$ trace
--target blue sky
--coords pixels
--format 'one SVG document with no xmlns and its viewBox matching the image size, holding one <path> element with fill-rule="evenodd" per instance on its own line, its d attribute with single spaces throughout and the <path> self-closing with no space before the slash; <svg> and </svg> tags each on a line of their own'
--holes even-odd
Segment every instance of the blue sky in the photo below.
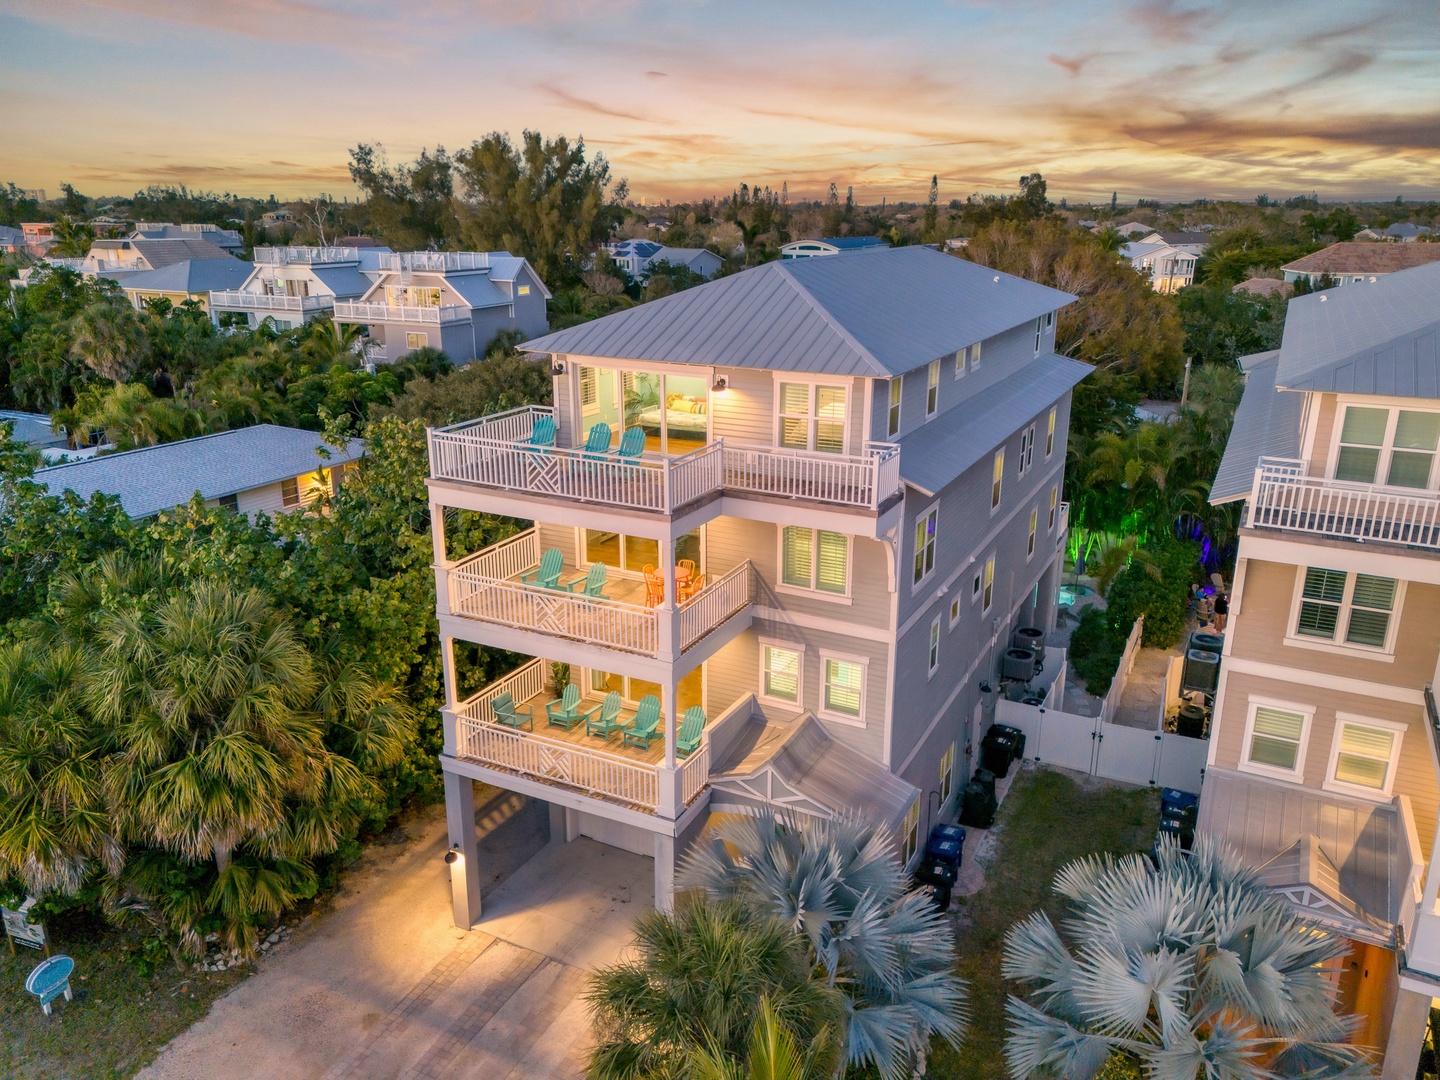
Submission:
<svg viewBox="0 0 1440 1080">
<path fill-rule="evenodd" d="M 67 179 L 88 194 L 121 194 L 153 181 L 263 195 L 350 194 L 346 150 L 362 141 L 382 143 L 395 161 L 438 143 L 456 149 L 492 130 L 581 135 L 641 197 L 653 200 L 727 192 L 742 181 L 788 187 L 796 197 L 854 184 L 859 201 L 922 197 L 933 173 L 945 198 L 1012 188 L 1021 173 L 1043 171 L 1055 197 L 1289 196 L 1440 197 L 1440 0 L 1242 0 L 1208 3 L 1162 0 L 867 3 L 706 0 L 390 0 L 6 0 L 0 15 L 6 61 L 0 73 L 0 179 L 54 190 Z"/>
</svg>

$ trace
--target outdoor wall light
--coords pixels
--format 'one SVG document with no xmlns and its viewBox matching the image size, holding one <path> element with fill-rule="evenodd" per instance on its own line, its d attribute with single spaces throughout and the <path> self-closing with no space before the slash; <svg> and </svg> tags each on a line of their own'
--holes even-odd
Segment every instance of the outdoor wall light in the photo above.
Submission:
<svg viewBox="0 0 1440 1080">
<path fill-rule="evenodd" d="M 727 388 L 727 381 L 725 377 L 721 376 L 717 376 L 712 386 L 712 391 L 717 393 L 724 392 Z"/>
<path fill-rule="evenodd" d="M 557 377 L 565 375 L 565 365 L 561 362 L 557 361 L 552 363 L 551 370 L 551 375 Z"/>
<path fill-rule="evenodd" d="M 444 862 L 448 865 L 453 865 L 460 861 L 463 857 L 459 849 L 459 844 L 453 846 L 444 854 Z"/>
</svg>

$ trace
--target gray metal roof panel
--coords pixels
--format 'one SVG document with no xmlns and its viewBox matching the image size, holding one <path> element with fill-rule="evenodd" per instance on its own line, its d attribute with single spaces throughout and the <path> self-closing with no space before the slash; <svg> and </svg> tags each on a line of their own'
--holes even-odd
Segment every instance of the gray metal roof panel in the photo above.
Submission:
<svg viewBox="0 0 1440 1080">
<path fill-rule="evenodd" d="M 319 281 L 334 295 L 342 299 L 361 296 L 368 290 L 373 282 L 354 265 L 322 265 L 311 265 L 311 273 Z"/>
<path fill-rule="evenodd" d="M 159 239 L 133 239 L 123 242 L 138 252 L 146 261 L 151 269 L 158 269 L 176 263 L 193 259 L 233 258 L 228 252 L 208 240 L 191 237 Z"/>
<path fill-rule="evenodd" d="M 901 477 L 905 482 L 933 496 L 974 465 L 987 457 L 1015 431 L 1066 393 L 1094 369 L 1088 364 L 1051 353 L 1038 357 L 996 385 L 943 412 L 917 430 L 899 438 Z"/>
<path fill-rule="evenodd" d="M 191 259 L 170 264 L 154 270 L 140 272 L 117 279 L 127 289 L 204 294 L 211 292 L 238 288 L 251 276 L 253 265 L 226 255 L 219 258 Z"/>
<path fill-rule="evenodd" d="M 488 273 L 452 273 L 445 276 L 446 284 L 460 294 L 473 309 L 480 309 L 508 305 L 511 301 L 509 297 L 495 282 Z"/>
<path fill-rule="evenodd" d="M 1274 351 L 1240 359 L 1248 371 L 1244 392 L 1237 408 L 1229 438 L 1209 494 L 1210 503 L 1218 504 L 1248 497 L 1253 489 L 1255 470 L 1260 458 L 1267 456 L 1293 458 L 1300 454 L 1300 428 L 1304 405 L 1304 394 L 1277 390 L 1275 384 L 1279 355 Z M 1269 356 L 1264 360 L 1254 363 L 1258 356 Z"/>
<path fill-rule="evenodd" d="M 773 262 L 534 340 L 521 347 L 531 351 L 600 357 L 887 378 L 916 369 L 941 356 L 1004 331 L 1071 302 L 1074 296 L 923 247 L 904 247 L 819 259 Z"/>
<path fill-rule="evenodd" d="M 1440 262 L 1435 263 L 1291 300 L 1280 352 L 1277 384 L 1287 389 L 1434 398 L 1440 396 Z"/>
<path fill-rule="evenodd" d="M 329 447 L 316 432 L 266 424 L 58 465 L 36 471 L 34 478 L 56 496 L 68 488 L 87 501 L 96 492 L 117 496 L 130 518 L 143 518 L 186 503 L 197 490 L 205 500 L 235 494 L 345 462 L 358 460 L 363 452 L 363 442 L 353 439 L 345 452 Z M 325 447 L 333 457 L 323 461 L 315 451 Z"/>
</svg>

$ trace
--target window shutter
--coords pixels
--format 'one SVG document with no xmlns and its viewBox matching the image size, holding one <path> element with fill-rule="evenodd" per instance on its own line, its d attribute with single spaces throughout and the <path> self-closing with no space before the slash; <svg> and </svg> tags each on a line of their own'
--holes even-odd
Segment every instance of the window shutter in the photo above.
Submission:
<svg viewBox="0 0 1440 1080">
<path fill-rule="evenodd" d="M 813 583 L 813 534 L 811 529 L 790 526 L 784 529 L 782 547 L 782 580 L 784 584 L 811 589 Z"/>
<path fill-rule="evenodd" d="M 1307 569 L 1302 594 L 1304 598 L 1319 600 L 1329 603 L 1340 603 L 1343 598 L 1346 579 L 1346 574 L 1342 572 L 1312 567 Z"/>
<path fill-rule="evenodd" d="M 842 594 L 846 592 L 848 577 L 848 543 L 844 534 L 822 531 L 818 535 L 818 570 L 816 586 L 819 590 Z"/>
</svg>

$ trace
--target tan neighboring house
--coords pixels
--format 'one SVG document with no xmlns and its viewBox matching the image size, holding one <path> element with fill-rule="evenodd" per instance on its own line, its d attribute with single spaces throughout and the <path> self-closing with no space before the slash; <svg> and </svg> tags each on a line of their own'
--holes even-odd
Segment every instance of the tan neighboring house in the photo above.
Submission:
<svg viewBox="0 0 1440 1080">
<path fill-rule="evenodd" d="M 94 240 L 89 251 L 79 265 L 80 272 L 87 274 L 110 274 L 114 272 L 153 270 L 191 259 L 217 259 L 230 257 L 226 250 L 201 237 L 143 238 L 132 237 Z"/>
<path fill-rule="evenodd" d="M 1284 265 L 1281 269 L 1286 282 L 1293 283 L 1305 277 L 1313 287 L 1319 284 L 1327 276 L 1338 286 L 1367 282 L 1380 277 L 1440 260 L 1440 244 L 1422 243 L 1386 243 L 1367 241 L 1349 241 L 1334 244 Z"/>
<path fill-rule="evenodd" d="M 1198 826 L 1231 842 L 1303 918 L 1350 941 L 1350 954 L 1336 966 L 1340 1005 L 1363 1019 L 1354 1041 L 1377 1048 L 1385 1080 L 1412 1080 L 1440 979 L 1440 875 L 1433 866 L 1440 815 L 1440 763 L 1435 692 L 1440 658 L 1440 264 L 1434 263 L 1364 283 L 1291 300 L 1281 349 L 1246 358 L 1247 384 L 1212 492 L 1212 502 L 1246 501 Z M 1416 249 L 1398 245 L 1355 245 L 1389 253 Z"/>
</svg>

